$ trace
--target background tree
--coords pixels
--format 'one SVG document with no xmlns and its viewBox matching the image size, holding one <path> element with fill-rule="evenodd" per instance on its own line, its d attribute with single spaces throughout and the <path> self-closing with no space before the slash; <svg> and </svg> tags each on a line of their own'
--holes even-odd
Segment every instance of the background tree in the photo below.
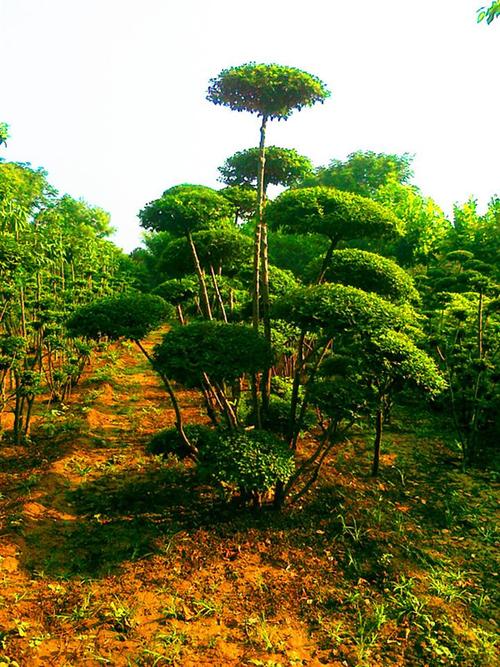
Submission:
<svg viewBox="0 0 500 667">
<path fill-rule="evenodd" d="M 390 180 L 377 189 L 373 196 L 374 200 L 379 202 L 391 210 L 402 221 L 404 226 L 401 237 L 393 243 L 382 245 L 372 244 L 369 249 L 389 255 L 393 255 L 401 265 L 408 267 L 412 267 L 418 264 L 427 264 L 438 255 L 444 242 L 451 230 L 452 226 L 442 210 L 434 200 L 421 194 L 418 188 L 411 185 L 398 183 L 394 180 Z"/>
<path fill-rule="evenodd" d="M 9 130 L 7 123 L 3 122 L 0 122 L 0 147 L 1 145 L 5 145 L 7 144 L 7 140 L 9 137 L 8 129 Z"/>
<path fill-rule="evenodd" d="M 378 153 L 371 151 L 357 151 L 352 153 L 344 160 L 333 159 L 327 167 L 320 167 L 313 176 L 304 179 L 302 185 L 306 187 L 321 185 L 335 188 L 341 190 L 355 193 L 369 198 L 373 197 L 379 188 L 392 181 L 401 184 L 407 184 L 413 175 L 412 167 L 413 155 L 406 153 L 401 155 L 393 154 Z"/>
<path fill-rule="evenodd" d="M 500 0 L 494 0 L 489 7 L 483 6 L 477 10 L 477 23 L 487 20 L 486 21 L 488 25 L 494 20 L 500 16 Z"/>
<path fill-rule="evenodd" d="M 0 375 L 0 410 L 11 409 L 14 415 L 13 433 L 15 442 L 19 443 L 28 436 L 35 402 L 43 391 L 48 397 L 49 402 L 66 400 L 80 377 L 91 350 L 90 345 L 69 339 L 64 322 L 74 308 L 102 295 L 121 289 L 128 278 L 124 270 L 126 256 L 104 237 L 109 231 L 109 215 L 103 211 L 67 196 L 59 197 L 47 181 L 45 172 L 21 164 L 2 162 L 0 166 L 0 267 L 3 287 L 0 293 L 0 332 L 4 361 Z"/>
</svg>

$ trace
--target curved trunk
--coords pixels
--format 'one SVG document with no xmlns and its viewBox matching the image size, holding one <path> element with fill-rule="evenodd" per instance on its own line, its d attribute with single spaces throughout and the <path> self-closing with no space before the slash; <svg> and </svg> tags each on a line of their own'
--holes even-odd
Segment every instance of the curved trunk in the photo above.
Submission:
<svg viewBox="0 0 500 667">
<path fill-rule="evenodd" d="M 157 371 L 161 378 L 172 403 L 176 418 L 175 425 L 181 440 L 189 453 L 190 457 L 196 460 L 198 455 L 198 449 L 191 443 L 184 430 L 182 414 L 175 393 L 169 380 L 163 373 Z M 139 340 L 135 339 L 134 341 L 144 355 L 152 365 L 154 369 L 154 361 L 148 352 Z"/>
</svg>

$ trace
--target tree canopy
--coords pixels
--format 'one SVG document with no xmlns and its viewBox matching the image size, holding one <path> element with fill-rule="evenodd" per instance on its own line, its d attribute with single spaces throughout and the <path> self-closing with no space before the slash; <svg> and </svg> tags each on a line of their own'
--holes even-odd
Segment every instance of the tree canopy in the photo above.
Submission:
<svg viewBox="0 0 500 667">
<path fill-rule="evenodd" d="M 377 153 L 373 151 L 357 151 L 352 153 L 344 160 L 333 159 L 328 166 L 319 168 L 314 176 L 304 179 L 304 186 L 323 185 L 369 197 L 373 197 L 377 190 L 381 187 L 392 181 L 402 184 L 408 183 L 413 175 L 411 163 L 415 157 L 407 152 L 401 155 L 393 154 Z"/>
<path fill-rule="evenodd" d="M 357 249 L 342 249 L 333 251 L 324 275 L 325 281 L 357 287 L 369 292 L 375 292 L 394 302 L 416 302 L 420 298 L 409 274 L 392 260 L 373 253 Z M 313 272 L 317 277 L 320 262 L 316 260 Z"/>
<path fill-rule="evenodd" d="M 325 85 L 319 78 L 296 68 L 273 64 L 259 64 L 252 62 L 222 70 L 218 76 L 210 80 L 207 95 L 207 99 L 217 105 L 226 106 L 239 112 L 246 111 L 271 120 L 286 120 L 293 112 L 325 100 L 330 94 Z"/>
<path fill-rule="evenodd" d="M 7 123 L 3 122 L 0 122 L 0 147 L 2 144 L 6 145 L 8 137 L 9 137 L 9 129 Z"/>
<path fill-rule="evenodd" d="M 486 6 L 480 7 L 477 11 L 477 19 L 478 23 L 485 20 L 488 25 L 494 20 L 500 16 L 500 0 L 494 0 L 490 6 Z"/>
<path fill-rule="evenodd" d="M 176 236 L 182 236 L 204 228 L 216 225 L 222 221 L 232 219 L 234 209 L 228 200 L 214 189 L 205 186 L 182 184 L 171 188 L 165 191 L 161 197 L 149 203 L 139 214 L 142 226 L 148 229 L 156 231 L 168 231 Z"/>
<path fill-rule="evenodd" d="M 74 312 L 67 322 L 68 328 L 72 335 L 96 339 L 104 335 L 113 340 L 123 338 L 134 340 L 141 340 L 153 329 L 159 326 L 169 316 L 169 306 L 160 296 L 136 293 L 130 293 L 96 300 Z"/>
<path fill-rule="evenodd" d="M 389 209 L 365 197 L 331 188 L 321 186 L 285 191 L 268 206 L 266 215 L 271 227 L 294 233 L 318 233 L 326 236 L 333 241 L 370 237 L 392 237 L 400 235 L 401 223 Z"/>
<path fill-rule="evenodd" d="M 266 146 L 264 185 L 266 190 L 269 184 L 290 187 L 305 179 L 314 172 L 311 161 L 306 157 L 299 154 L 296 150 L 274 146 Z M 259 148 L 256 147 L 237 152 L 227 159 L 219 169 L 221 176 L 220 180 L 228 185 L 253 186 L 257 185 L 259 154 Z"/>
</svg>

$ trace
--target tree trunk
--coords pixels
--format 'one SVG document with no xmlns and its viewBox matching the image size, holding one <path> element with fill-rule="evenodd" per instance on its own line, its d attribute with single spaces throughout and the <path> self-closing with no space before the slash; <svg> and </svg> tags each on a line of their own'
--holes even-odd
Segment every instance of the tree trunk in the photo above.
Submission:
<svg viewBox="0 0 500 667">
<path fill-rule="evenodd" d="M 383 409 L 380 405 L 376 413 L 376 432 L 374 444 L 374 455 L 371 476 L 375 478 L 378 474 L 380 455 L 380 450 L 382 438 L 383 426 Z"/>
<path fill-rule="evenodd" d="M 212 264 L 210 264 L 210 271 L 213 285 L 217 300 L 221 313 L 224 323 L 228 323 L 227 315 L 221 293 L 218 284 L 215 272 L 213 268 Z"/>
<path fill-rule="evenodd" d="M 483 358 L 483 299 L 484 301 L 482 290 L 479 294 L 478 313 L 478 358 L 481 359 Z"/>
<path fill-rule="evenodd" d="M 257 196 L 257 215 L 254 245 L 253 270 L 252 320 L 253 329 L 258 333 L 260 319 L 261 267 L 261 251 L 263 222 L 264 200 L 265 145 L 265 138 L 267 117 L 263 116 L 260 131 L 259 157 L 258 164 L 257 183 L 258 187 Z M 261 428 L 261 407 L 259 402 L 258 377 L 254 374 L 251 381 L 252 387 L 252 399 L 253 407 L 256 418 L 257 428 Z M 261 383 L 261 387 L 267 386 L 267 374 L 264 373 L 265 380 Z M 263 400 L 268 404 L 268 398 Z"/>
<path fill-rule="evenodd" d="M 265 190 L 264 185 L 265 159 L 265 140 L 267 117 L 263 115 L 260 131 L 260 137 L 257 182 L 257 216 L 254 246 L 253 281 L 253 327 L 257 330 L 259 326 L 260 316 L 260 291 L 261 281 L 260 274 L 261 252 L 264 203 Z"/>
<path fill-rule="evenodd" d="M 176 310 L 178 319 L 180 324 L 183 326 L 185 325 L 185 320 L 184 318 L 181 304 L 176 304 Z"/>
<path fill-rule="evenodd" d="M 187 449 L 192 459 L 196 460 L 198 454 L 198 450 L 189 440 L 184 430 L 182 414 L 176 397 L 169 379 L 161 372 L 157 371 L 161 378 L 168 394 L 171 400 L 176 417 L 175 425 L 182 443 Z M 134 341 L 144 355 L 152 365 L 154 368 L 154 361 L 150 355 L 139 340 L 135 339 Z"/>
<path fill-rule="evenodd" d="M 299 338 L 296 363 L 292 389 L 289 432 L 289 445 L 291 449 L 294 449 L 296 426 L 296 421 L 298 402 L 299 397 L 300 379 L 302 369 L 305 332 L 302 331 Z"/>
<path fill-rule="evenodd" d="M 204 276 L 193 239 L 190 231 L 187 235 L 187 239 L 191 250 L 196 273 L 198 277 L 201 294 L 201 301 L 202 311 L 205 317 L 209 320 L 213 320 L 206 284 Z"/>
<path fill-rule="evenodd" d="M 262 317 L 264 328 L 264 336 L 270 347 L 271 345 L 270 299 L 269 288 L 269 269 L 268 246 L 268 232 L 267 225 L 264 218 L 264 210 L 266 198 L 265 177 L 265 125 L 266 119 L 263 119 L 261 130 L 261 137 L 259 157 L 258 190 L 259 205 L 258 209 L 259 223 L 261 227 L 260 252 L 260 285 L 262 312 Z M 268 412 L 271 387 L 271 380 L 272 370 L 270 365 L 263 369 L 261 383 L 262 409 L 264 416 Z"/>
<path fill-rule="evenodd" d="M 323 282 L 325 274 L 327 270 L 331 260 L 333 252 L 339 240 L 335 238 L 330 240 L 331 242 L 323 260 L 321 270 L 319 275 L 317 279 L 317 284 L 321 284 Z"/>
</svg>

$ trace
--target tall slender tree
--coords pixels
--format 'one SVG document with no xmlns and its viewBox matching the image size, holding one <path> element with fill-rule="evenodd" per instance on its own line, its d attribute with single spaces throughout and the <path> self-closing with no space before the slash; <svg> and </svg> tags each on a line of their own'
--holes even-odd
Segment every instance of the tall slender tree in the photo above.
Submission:
<svg viewBox="0 0 500 667">
<path fill-rule="evenodd" d="M 293 112 L 325 100 L 330 94 L 325 85 L 319 78 L 296 68 L 273 64 L 258 64 L 251 62 L 246 64 L 226 69 L 210 81 L 207 95 L 207 99 L 217 105 L 222 105 L 239 112 L 246 111 L 261 117 L 257 186 L 258 190 L 257 203 L 257 219 L 254 250 L 253 319 L 253 328 L 258 329 L 260 319 L 259 306 L 261 293 L 265 336 L 270 342 L 271 334 L 269 307 L 269 288 L 267 228 L 264 221 L 265 163 L 265 145 L 267 121 L 272 120 L 287 120 Z M 264 374 L 263 407 L 267 403 L 269 391 L 270 368 Z"/>
</svg>

